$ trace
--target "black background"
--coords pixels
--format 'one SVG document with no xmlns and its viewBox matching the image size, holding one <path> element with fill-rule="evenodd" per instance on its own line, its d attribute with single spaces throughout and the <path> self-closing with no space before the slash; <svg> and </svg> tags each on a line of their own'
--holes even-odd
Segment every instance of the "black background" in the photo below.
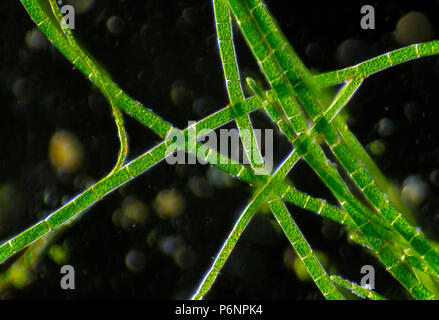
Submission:
<svg viewBox="0 0 439 320">
<path fill-rule="evenodd" d="M 60 290 L 60 267 L 45 256 L 36 267 L 34 282 L 22 289 L 9 291 L 7 298 L 86 298 L 99 297 L 164 299 L 188 298 L 195 289 L 240 212 L 245 206 L 251 194 L 249 187 L 237 181 L 229 188 L 211 187 L 214 193 L 208 198 L 196 197 L 187 184 L 191 176 L 205 177 L 208 167 L 197 165 L 174 167 L 162 163 L 96 205 L 60 239 L 69 247 L 69 262 L 76 270 L 76 291 Z M 0 211 L 0 239 L 7 240 L 60 206 L 63 197 L 70 198 L 84 190 L 78 181 L 85 178 L 99 179 L 110 171 L 116 159 L 118 148 L 117 134 L 108 105 L 96 89 L 53 48 L 36 52 L 28 49 L 24 40 L 26 32 L 35 27 L 19 1 L 7 0 L 1 7 L 0 82 L 1 109 L 0 118 L 0 184 L 8 183 L 14 187 L 13 208 Z M 184 128 L 189 120 L 199 120 L 227 104 L 215 35 L 211 1 L 121 1 L 95 1 L 91 9 L 77 16 L 75 33 L 88 50 L 105 66 L 120 87 L 177 127 Z M 390 69 L 367 79 L 349 106 L 352 130 L 364 146 L 378 138 L 377 122 L 384 117 L 391 119 L 396 127 L 394 135 L 386 139 L 387 151 L 384 156 L 374 158 L 387 177 L 400 184 L 408 175 L 419 174 L 427 180 L 431 171 L 439 167 L 438 121 L 439 117 L 438 104 L 439 58 L 429 57 Z M 400 17 L 412 10 L 423 11 L 438 31 L 439 1 L 418 1 L 405 4 L 400 1 L 355 2 L 351 1 L 301 1 L 266 1 L 288 39 L 308 66 L 327 71 L 339 68 L 335 55 L 338 45 L 347 38 L 362 39 L 369 47 L 360 60 L 398 47 L 391 35 Z M 207 298 L 322 299 L 313 283 L 303 283 L 283 264 L 283 252 L 290 244 L 273 226 L 271 217 L 259 215 L 251 224 Z M 375 259 L 356 246 L 347 242 L 345 234 L 332 225 L 332 233 L 322 232 L 323 219 L 291 206 L 293 216 L 313 248 L 327 253 L 331 265 L 340 274 L 359 283 L 361 265 L 372 264 L 377 268 L 376 287 L 378 292 L 392 298 L 406 298 L 405 294 Z M 85 159 L 82 168 L 73 174 L 58 175 L 48 160 L 48 142 L 53 133 L 61 128 L 73 132 L 85 147 Z M 197 256 L 191 268 L 181 269 L 155 245 L 149 246 L 145 238 L 153 231 L 161 238 L 177 234 Z M 113 225 L 112 215 L 127 195 L 140 199 L 150 208 L 150 218 L 146 224 L 127 231 Z M 176 189 L 185 197 L 185 213 L 172 221 L 160 220 L 154 213 L 152 202 L 161 189 Z M 416 212 L 419 224 L 428 236 L 437 239 L 439 234 L 439 210 L 438 187 L 430 183 L 428 197 Z M 138 156 L 161 140 L 128 116 L 126 120 L 130 146 L 129 159 Z M 292 176 L 300 189 L 323 198 L 332 198 L 306 165 L 299 165 Z M 237 50 L 241 71 L 245 75 L 258 74 L 257 68 L 241 37 L 237 35 Z M 130 272 L 125 265 L 125 256 L 130 249 L 140 250 L 146 255 L 146 266 L 141 273 Z M 376 11 L 376 30 L 360 29 L 360 9 L 363 4 L 373 5 Z M 169 91 L 177 81 L 190 89 L 191 95 L 183 105 L 173 105 Z M 120 35 L 110 34 L 106 27 L 107 18 L 114 15 L 121 17 L 126 25 Z M 282 140 L 275 148 L 277 162 L 289 151 L 289 145 Z M 17 79 L 25 79 L 25 88 L 18 100 L 12 89 Z M 201 96 L 210 101 L 201 112 L 195 112 L 192 105 Z M 317 43 L 321 50 L 317 57 L 307 56 L 306 49 L 310 43 Z M 415 116 L 407 118 L 403 107 L 410 102 L 416 102 Z M 255 126 L 265 124 L 263 115 L 254 115 Z M 49 204 L 42 201 L 46 190 L 52 195 Z M 12 260 L 0 267 L 4 271 Z"/>
</svg>

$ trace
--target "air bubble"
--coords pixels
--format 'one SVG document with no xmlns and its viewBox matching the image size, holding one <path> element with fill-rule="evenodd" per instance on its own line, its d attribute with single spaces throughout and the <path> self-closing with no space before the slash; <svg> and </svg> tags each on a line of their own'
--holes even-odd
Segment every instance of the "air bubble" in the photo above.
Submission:
<svg viewBox="0 0 439 320">
<path fill-rule="evenodd" d="M 123 31 L 125 27 L 125 23 L 123 19 L 117 16 L 113 16 L 108 19 L 106 24 L 107 28 L 111 33 L 115 34 L 119 34 Z"/>
<path fill-rule="evenodd" d="M 164 238 L 159 241 L 159 246 L 162 252 L 166 255 L 171 256 L 175 253 L 178 248 L 182 246 L 182 242 L 180 238 L 171 235 Z"/>
<path fill-rule="evenodd" d="M 423 202 L 428 192 L 428 186 L 426 182 L 418 175 L 411 175 L 405 179 L 403 183 L 402 196 L 408 203 L 414 206 L 417 206 Z"/>
<path fill-rule="evenodd" d="M 35 29 L 30 30 L 26 33 L 25 38 L 25 42 L 28 48 L 31 50 L 39 51 L 45 49 L 48 45 L 48 41 L 46 38 L 39 29 L 35 28 Z"/>
<path fill-rule="evenodd" d="M 143 252 L 142 252 L 138 250 L 130 250 L 126 256 L 125 261 L 126 266 L 130 271 L 135 272 L 139 272 L 143 270 L 146 264 L 146 258 Z"/>
<path fill-rule="evenodd" d="M 386 118 L 382 118 L 378 123 L 378 132 L 381 137 L 389 137 L 394 131 L 394 126 L 393 122 L 390 119 Z"/>
<path fill-rule="evenodd" d="M 397 41 L 401 44 L 406 45 L 428 41 L 433 39 L 434 33 L 433 27 L 429 20 L 424 13 L 416 11 L 411 11 L 399 19 L 396 28 L 395 33 L 395 37 Z"/>
</svg>

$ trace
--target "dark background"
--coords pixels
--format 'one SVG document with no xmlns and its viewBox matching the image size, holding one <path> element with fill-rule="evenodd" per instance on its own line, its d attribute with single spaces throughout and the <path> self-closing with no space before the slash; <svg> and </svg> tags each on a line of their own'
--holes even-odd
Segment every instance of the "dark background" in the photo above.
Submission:
<svg viewBox="0 0 439 320">
<path fill-rule="evenodd" d="M 194 176 L 206 182 L 207 167 L 199 165 L 171 166 L 164 161 L 96 205 L 57 242 L 68 248 L 69 261 L 76 269 L 76 291 L 62 291 L 59 285 L 61 267 L 45 256 L 36 267 L 33 282 L 24 288 L 8 290 L 7 298 L 86 298 L 99 297 L 163 299 L 188 298 L 197 286 L 251 194 L 250 187 L 237 181 L 228 187 L 206 186 L 207 196 L 200 197 L 193 193 L 189 182 Z M 84 190 L 83 181 L 90 179 L 98 180 L 112 170 L 118 151 L 117 134 L 108 104 L 98 91 L 52 46 L 40 51 L 29 50 L 24 41 L 26 33 L 35 26 L 19 1 L 7 0 L 1 7 L 0 82 L 0 184 L 11 186 L 13 191 L 0 206 L 0 240 L 7 240 L 59 207 L 63 199 L 69 199 Z M 227 101 L 215 36 L 211 1 L 95 1 L 91 8 L 77 16 L 75 34 L 85 46 L 107 69 L 120 87 L 177 127 L 184 128 L 189 120 L 198 120 L 225 106 Z M 367 79 L 349 105 L 350 127 L 364 146 L 378 138 L 377 122 L 384 117 L 391 119 L 395 126 L 395 133 L 385 140 L 388 151 L 382 156 L 374 158 L 387 177 L 400 184 L 408 175 L 419 174 L 429 185 L 429 195 L 416 211 L 419 224 L 428 236 L 438 240 L 439 232 L 438 186 L 429 180 L 430 173 L 439 167 L 438 121 L 439 117 L 438 102 L 439 58 L 429 57 L 390 69 Z M 398 19 L 411 10 L 423 11 L 438 31 L 439 1 L 416 1 L 406 4 L 399 1 L 319 1 L 266 1 L 287 37 L 307 66 L 326 71 L 342 67 L 336 58 L 337 47 L 347 38 L 360 39 L 365 49 L 352 57 L 353 61 L 363 60 L 399 46 L 391 37 Z M 268 215 L 258 215 L 248 228 L 207 298 L 322 299 L 313 282 L 301 282 L 283 261 L 283 254 L 289 244 Z M 346 240 L 344 231 L 309 212 L 290 206 L 294 218 L 313 248 L 326 253 L 332 270 L 356 282 L 360 281 L 362 264 L 373 264 L 376 270 L 376 291 L 392 298 L 405 298 L 403 291 L 374 258 Z M 85 158 L 82 167 L 76 173 L 59 175 L 49 163 L 48 146 L 50 138 L 56 130 L 68 130 L 74 133 L 84 146 Z M 139 199 L 149 208 L 148 222 L 126 230 L 113 224 L 112 216 L 127 196 Z M 172 221 L 160 219 L 155 213 L 153 203 L 159 191 L 173 188 L 185 198 L 185 211 Z M 126 116 L 131 160 L 159 142 L 159 137 Z M 301 163 L 291 176 L 299 189 L 326 199 L 333 199 L 308 167 Z M 191 252 L 183 268 L 162 251 L 159 243 L 170 236 Z M 236 35 L 238 57 L 242 75 L 258 75 L 257 67 L 240 36 Z M 363 4 L 373 5 L 376 12 L 376 30 L 360 29 L 360 9 Z M 132 272 L 125 266 L 125 255 L 133 249 L 143 252 L 146 262 L 142 272 Z M 123 31 L 115 36 L 106 27 L 107 18 L 117 15 L 124 21 Z M 185 87 L 187 94 L 177 106 L 171 99 L 170 92 L 176 84 Z M 289 152 L 288 144 L 280 138 L 274 149 L 277 163 Z M 255 127 L 267 126 L 267 122 L 262 114 L 254 114 Z M 12 89 L 17 80 L 24 80 L 18 93 Z M 412 112 L 405 112 L 407 103 L 413 103 Z M 6 269 L 14 259 L 10 259 L 0 270 Z"/>
</svg>

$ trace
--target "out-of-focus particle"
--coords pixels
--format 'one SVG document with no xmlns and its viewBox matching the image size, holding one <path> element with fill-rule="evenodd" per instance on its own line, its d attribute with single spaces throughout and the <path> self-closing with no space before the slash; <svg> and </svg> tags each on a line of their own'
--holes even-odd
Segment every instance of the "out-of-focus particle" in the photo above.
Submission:
<svg viewBox="0 0 439 320">
<path fill-rule="evenodd" d="M 143 252 L 134 249 L 129 251 L 125 258 L 125 262 L 126 266 L 130 271 L 135 272 L 139 272 L 143 270 L 146 264 L 146 258 Z"/>
<path fill-rule="evenodd" d="M 171 99 L 174 105 L 179 106 L 185 106 L 190 103 L 191 97 L 192 95 L 190 89 L 186 86 L 180 81 L 176 81 L 172 86 L 170 93 Z"/>
<path fill-rule="evenodd" d="M 185 269 L 190 269 L 194 264 L 196 260 L 196 255 L 194 251 L 190 248 L 186 247 L 179 247 L 174 253 L 174 260 L 175 262 L 180 268 Z"/>
<path fill-rule="evenodd" d="M 197 197 L 204 198 L 210 197 L 212 194 L 212 190 L 207 180 L 206 179 L 195 176 L 190 178 L 189 182 L 189 186 L 191 190 Z"/>
<path fill-rule="evenodd" d="M 107 21 L 106 25 L 109 32 L 113 34 L 118 34 L 122 33 L 125 27 L 125 23 L 123 19 L 117 16 L 111 16 Z"/>
<path fill-rule="evenodd" d="M 294 248 L 288 247 L 284 250 L 283 255 L 283 262 L 286 267 L 291 270 L 295 269 L 294 268 L 294 265 L 295 253 L 293 249 Z"/>
<path fill-rule="evenodd" d="M 34 29 L 28 31 L 25 36 L 25 42 L 27 46 L 30 50 L 38 51 L 43 50 L 48 46 L 48 41 L 47 39 L 38 28 L 34 28 Z"/>
<path fill-rule="evenodd" d="M 345 39 L 338 47 L 336 53 L 336 59 L 340 66 L 345 67 L 354 65 L 360 62 L 369 58 L 369 48 L 367 43 L 361 40 L 353 39 Z"/>
<path fill-rule="evenodd" d="M 132 197 L 128 197 L 123 201 L 121 209 L 116 210 L 113 215 L 113 223 L 118 226 L 122 227 L 123 229 L 128 231 L 134 226 L 138 224 L 143 225 L 148 217 L 148 207 L 141 201 Z"/>
<path fill-rule="evenodd" d="M 183 244 L 182 240 L 178 237 L 171 235 L 160 239 L 159 243 L 159 247 L 163 254 L 170 256 L 173 256 L 174 254 Z"/>
<path fill-rule="evenodd" d="M 378 123 L 378 132 L 381 137 L 388 137 L 392 134 L 394 130 L 394 126 L 393 122 L 390 119 L 386 118 L 382 118 Z"/>
<path fill-rule="evenodd" d="M 62 245 L 55 245 L 51 246 L 48 252 L 48 256 L 57 264 L 59 265 L 63 265 L 67 263 L 68 259 L 68 251 L 66 247 Z"/>
<path fill-rule="evenodd" d="M 437 169 L 433 170 L 430 174 L 429 179 L 430 177 L 430 181 L 433 185 L 438 186 L 439 186 L 439 169 Z"/>
<path fill-rule="evenodd" d="M 207 173 L 207 178 L 210 184 L 216 187 L 231 187 L 234 183 L 234 181 L 232 177 L 221 170 L 215 167 L 209 167 Z"/>
<path fill-rule="evenodd" d="M 52 165 L 57 171 L 65 173 L 69 173 L 77 170 L 81 165 L 83 161 L 83 153 L 84 153 L 82 145 L 76 137 L 76 136 L 71 133 L 67 131 L 57 131 L 51 138 L 49 144 L 49 158 Z"/>
<path fill-rule="evenodd" d="M 167 218 L 172 218 L 177 216 L 183 212 L 184 206 L 184 198 L 175 190 L 171 190 L 167 189 L 160 192 L 157 196 L 154 203 L 156 211 L 159 217 L 164 219 Z"/>
<path fill-rule="evenodd" d="M 386 151 L 386 146 L 383 140 L 379 139 L 378 139 L 376 140 L 375 140 L 369 144 L 369 149 L 372 154 L 376 156 L 382 156 Z"/>
<path fill-rule="evenodd" d="M 426 196 L 428 192 L 428 185 L 420 176 L 416 175 L 411 175 L 405 179 L 403 183 L 402 194 L 403 199 L 407 201 L 411 206 L 417 206 L 422 203 Z"/>
<path fill-rule="evenodd" d="M 411 11 L 402 17 L 398 20 L 395 32 L 395 37 L 398 42 L 403 45 L 407 45 L 417 43 L 428 41 L 433 39 L 434 35 L 433 27 L 426 15 L 424 13 L 416 11 Z"/>
<path fill-rule="evenodd" d="M 74 7 L 75 11 L 76 14 L 80 14 L 85 12 L 93 6 L 94 2 L 94 0 L 70 0 L 69 3 Z"/>
</svg>

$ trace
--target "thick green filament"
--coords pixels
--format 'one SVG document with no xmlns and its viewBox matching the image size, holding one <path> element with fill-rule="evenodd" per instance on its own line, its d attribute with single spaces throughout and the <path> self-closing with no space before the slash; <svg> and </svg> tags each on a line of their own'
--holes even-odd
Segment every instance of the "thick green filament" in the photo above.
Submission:
<svg viewBox="0 0 439 320">
<path fill-rule="evenodd" d="M 217 255 L 215 260 L 212 266 L 198 288 L 193 297 L 193 299 L 202 299 L 212 286 L 219 273 L 230 255 L 239 238 L 251 219 L 260 207 L 261 205 L 265 203 L 274 189 L 278 181 L 281 181 L 288 173 L 297 161 L 299 157 L 297 153 L 293 151 L 284 161 L 264 186 L 260 189 L 240 216 L 232 231 L 227 238 L 224 244 Z"/>
<path fill-rule="evenodd" d="M 375 292 L 366 288 L 360 286 L 354 283 L 344 279 L 338 276 L 331 276 L 331 280 L 338 285 L 343 287 L 349 290 L 353 293 L 361 297 L 370 299 L 371 300 L 388 300 Z"/>
<path fill-rule="evenodd" d="M 232 39 L 232 34 L 231 19 L 226 0 L 213 0 L 218 42 L 223 68 L 227 91 L 231 105 L 235 112 L 239 112 L 240 107 L 244 99 L 234 46 Z M 249 115 L 247 114 L 242 114 L 236 117 L 236 121 L 240 134 L 241 140 L 247 155 L 253 168 L 259 168 L 263 167 L 263 161 Z"/>
<path fill-rule="evenodd" d="M 361 63 L 357 65 L 340 70 L 324 73 L 314 76 L 315 82 L 321 87 L 336 85 L 358 76 L 366 77 L 376 72 L 381 71 L 398 64 L 422 57 L 438 54 L 439 52 L 439 41 L 432 41 L 423 43 L 416 44 L 389 52 L 381 55 L 377 57 Z"/>
<path fill-rule="evenodd" d="M 269 202 L 270 207 L 280 226 L 296 251 L 300 258 L 306 266 L 310 275 L 326 299 L 331 300 L 342 300 L 344 298 L 334 286 L 326 272 L 323 268 L 307 242 L 295 223 L 284 204 L 280 200 L 275 197 L 272 197 Z"/>
<path fill-rule="evenodd" d="M 413 249 L 421 256 L 425 255 L 431 248 L 420 233 L 415 236 L 416 231 L 407 221 L 392 205 L 375 182 L 357 159 L 351 153 L 343 138 L 329 122 L 327 117 L 323 113 L 323 109 L 310 86 L 304 84 L 309 80 L 293 67 L 294 61 L 285 49 L 282 51 L 285 45 L 274 48 L 264 37 L 268 32 L 272 32 L 276 26 L 268 17 L 268 13 L 260 1 L 256 1 L 251 5 L 245 3 L 235 7 L 235 12 L 242 23 L 241 26 L 244 34 L 245 30 L 243 24 L 253 22 L 253 31 L 259 28 L 260 32 L 253 32 L 253 40 L 248 42 L 251 48 L 257 42 L 268 43 L 267 47 L 270 51 L 275 53 L 273 60 L 270 55 L 260 65 L 278 96 L 280 90 L 289 90 L 288 85 L 283 85 L 277 89 L 273 79 L 287 78 L 289 84 L 292 88 L 293 93 L 298 97 L 309 117 L 315 121 L 319 121 L 318 126 L 318 131 L 324 138 L 335 155 L 376 210 L 382 214 L 395 228 L 397 232 L 412 245 Z M 336 105 L 344 106 L 361 83 L 362 78 L 392 65 L 391 54 L 379 56 L 375 59 L 371 59 L 357 66 L 357 70 L 355 74 L 338 95 L 335 100 Z M 323 179 L 322 174 L 316 171 L 320 163 L 324 161 L 316 148 L 316 153 L 312 153 L 306 156 L 311 159 L 315 166 L 308 161 L 313 168 Z M 407 56 L 419 56 L 418 46 L 414 46 L 412 50 L 403 52 Z M 264 14 L 265 19 L 258 19 L 255 13 L 259 8 Z M 352 176 L 356 171 L 362 168 L 364 177 Z M 335 181 L 344 189 L 339 177 L 334 174 Z M 329 118 L 332 119 L 336 116 L 337 112 L 331 111 Z M 352 204 L 352 196 L 344 199 Z M 439 273 L 439 266 L 433 265 L 432 267 Z M 390 207 L 395 210 L 383 210 L 384 207 Z M 397 216 L 388 214 L 393 211 Z M 293 121 L 292 124 L 293 130 L 295 127 Z M 436 254 L 432 249 L 432 255 Z M 428 49 L 430 46 L 424 45 Z M 301 134 L 295 130 L 298 135 Z M 296 146 L 292 140 L 293 145 Z"/>
</svg>

